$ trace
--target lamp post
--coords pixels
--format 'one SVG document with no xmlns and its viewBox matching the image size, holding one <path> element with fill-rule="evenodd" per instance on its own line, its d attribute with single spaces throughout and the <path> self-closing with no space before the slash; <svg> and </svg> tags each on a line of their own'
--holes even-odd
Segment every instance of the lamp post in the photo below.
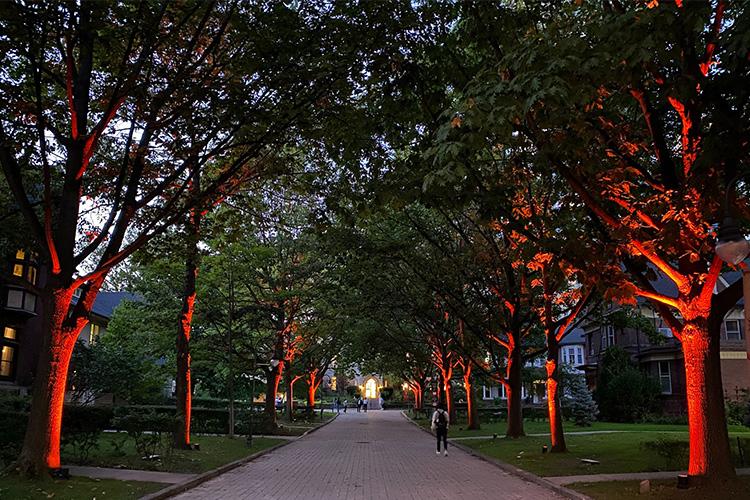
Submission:
<svg viewBox="0 0 750 500">
<path fill-rule="evenodd" d="M 729 194 L 740 178 L 742 174 L 738 174 L 728 183 L 727 188 L 723 202 L 723 219 L 721 224 L 719 225 L 715 250 L 718 257 L 729 264 L 736 265 L 743 261 L 750 253 L 750 243 L 740 231 L 739 227 L 735 219 L 731 216 L 729 208 Z"/>
<path fill-rule="evenodd" d="M 272 368 L 270 367 L 278 365 L 278 360 L 272 359 L 270 363 L 259 363 L 255 360 L 253 360 L 252 369 L 250 403 L 250 416 L 248 426 L 248 434 L 246 440 L 246 447 L 252 447 L 253 439 L 253 420 L 255 412 L 254 398 L 255 396 L 255 387 L 256 373 L 258 368 L 265 367 Z M 274 361 L 276 361 L 276 365 L 272 365 Z"/>
</svg>

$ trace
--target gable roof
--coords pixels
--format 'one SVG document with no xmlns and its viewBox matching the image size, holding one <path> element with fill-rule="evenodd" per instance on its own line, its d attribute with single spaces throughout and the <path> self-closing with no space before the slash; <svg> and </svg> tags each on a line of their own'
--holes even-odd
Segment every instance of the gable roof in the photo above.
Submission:
<svg viewBox="0 0 750 500">
<path fill-rule="evenodd" d="M 92 313 L 105 318 L 111 319 L 115 309 L 122 301 L 140 301 L 139 297 L 129 292 L 122 291 L 116 292 L 100 291 L 97 296 L 92 308 Z"/>
<path fill-rule="evenodd" d="M 562 345 L 585 344 L 584 331 L 581 327 L 577 327 L 565 335 L 565 336 L 559 343 L 562 347 Z"/>
</svg>

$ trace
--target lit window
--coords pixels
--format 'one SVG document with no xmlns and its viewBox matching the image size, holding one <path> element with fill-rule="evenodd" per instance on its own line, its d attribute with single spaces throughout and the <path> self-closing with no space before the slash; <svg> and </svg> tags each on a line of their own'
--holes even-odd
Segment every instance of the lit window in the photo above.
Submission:
<svg viewBox="0 0 750 500">
<path fill-rule="evenodd" d="M 100 326 L 94 323 L 90 324 L 90 338 L 89 342 L 92 344 L 96 343 L 97 340 L 100 334 Z"/>
<path fill-rule="evenodd" d="M 11 340 L 16 340 L 17 336 L 17 332 L 15 328 L 9 326 L 5 326 L 3 330 L 3 338 Z"/>
<path fill-rule="evenodd" d="M 15 354 L 15 347 L 7 345 L 3 345 L 2 350 L 0 354 L 0 377 L 11 377 L 13 373 Z"/>
<path fill-rule="evenodd" d="M 671 378 L 670 361 L 659 361 L 658 364 L 660 385 L 662 394 L 672 394 L 672 385 Z"/>
<path fill-rule="evenodd" d="M 740 320 L 725 320 L 725 331 L 727 340 L 742 340 L 742 335 L 740 327 Z"/>
<path fill-rule="evenodd" d="M 37 282 L 37 267 L 36 256 L 33 252 L 27 253 L 23 250 L 18 250 L 12 263 L 12 274 L 17 277 L 24 278 L 30 283 L 35 285 Z"/>
<path fill-rule="evenodd" d="M 14 375 L 17 350 L 17 331 L 14 327 L 8 326 L 2 326 L 2 337 L 0 337 L 0 378 L 10 378 Z"/>
</svg>

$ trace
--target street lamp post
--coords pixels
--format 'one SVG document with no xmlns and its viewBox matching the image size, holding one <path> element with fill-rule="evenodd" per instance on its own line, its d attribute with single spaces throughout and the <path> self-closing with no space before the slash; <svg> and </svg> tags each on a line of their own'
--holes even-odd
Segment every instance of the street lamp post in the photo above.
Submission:
<svg viewBox="0 0 750 500">
<path fill-rule="evenodd" d="M 250 404 L 250 415 L 248 427 L 248 434 L 246 440 L 246 447 L 252 447 L 253 441 L 253 420 L 255 412 L 254 398 L 255 396 L 255 382 L 257 369 L 263 367 L 267 367 L 270 369 L 278 365 L 278 360 L 272 358 L 270 363 L 259 363 L 256 361 L 253 362 L 252 368 Z"/>
</svg>

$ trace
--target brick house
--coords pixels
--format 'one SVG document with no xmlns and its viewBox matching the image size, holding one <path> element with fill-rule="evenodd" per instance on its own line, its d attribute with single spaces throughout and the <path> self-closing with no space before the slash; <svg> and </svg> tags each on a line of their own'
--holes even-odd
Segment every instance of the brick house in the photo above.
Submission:
<svg viewBox="0 0 750 500">
<path fill-rule="evenodd" d="M 26 395 L 30 390 L 35 374 L 42 341 L 42 304 L 36 292 L 38 288 L 44 286 L 46 275 L 45 265 L 40 265 L 34 253 L 19 249 L 11 258 L 6 260 L 5 271 L 0 276 L 9 274 L 9 279 L 0 280 L 0 368 L 0 390 L 8 390 Z M 86 343 L 95 342 L 97 337 L 104 333 L 116 307 L 124 300 L 135 300 L 134 296 L 127 292 L 112 292 L 102 291 L 98 295 L 91 312 L 88 325 L 80 332 L 79 339 Z"/>
<path fill-rule="evenodd" d="M 597 319 L 591 319 L 583 325 L 587 361 L 581 368 L 585 371 L 589 387 L 595 390 L 597 378 L 599 358 L 609 346 L 618 346 L 628 352 L 641 369 L 659 381 L 664 412 L 670 414 L 684 414 L 687 410 L 684 364 L 680 344 L 658 314 L 647 301 L 639 299 L 634 311 L 646 319 L 661 336 L 661 342 L 653 343 L 646 332 L 639 328 L 613 326 L 606 318 L 622 308 L 616 305 L 607 305 Z M 723 387 L 726 399 L 737 399 L 750 388 L 750 362 L 744 322 L 744 301 L 741 300 L 725 317 L 721 327 L 720 355 Z M 652 283 L 659 293 L 673 297 L 678 294 L 671 280 L 661 277 Z M 717 284 L 718 292 L 742 278 L 741 272 L 730 272 L 721 276 Z"/>
</svg>

